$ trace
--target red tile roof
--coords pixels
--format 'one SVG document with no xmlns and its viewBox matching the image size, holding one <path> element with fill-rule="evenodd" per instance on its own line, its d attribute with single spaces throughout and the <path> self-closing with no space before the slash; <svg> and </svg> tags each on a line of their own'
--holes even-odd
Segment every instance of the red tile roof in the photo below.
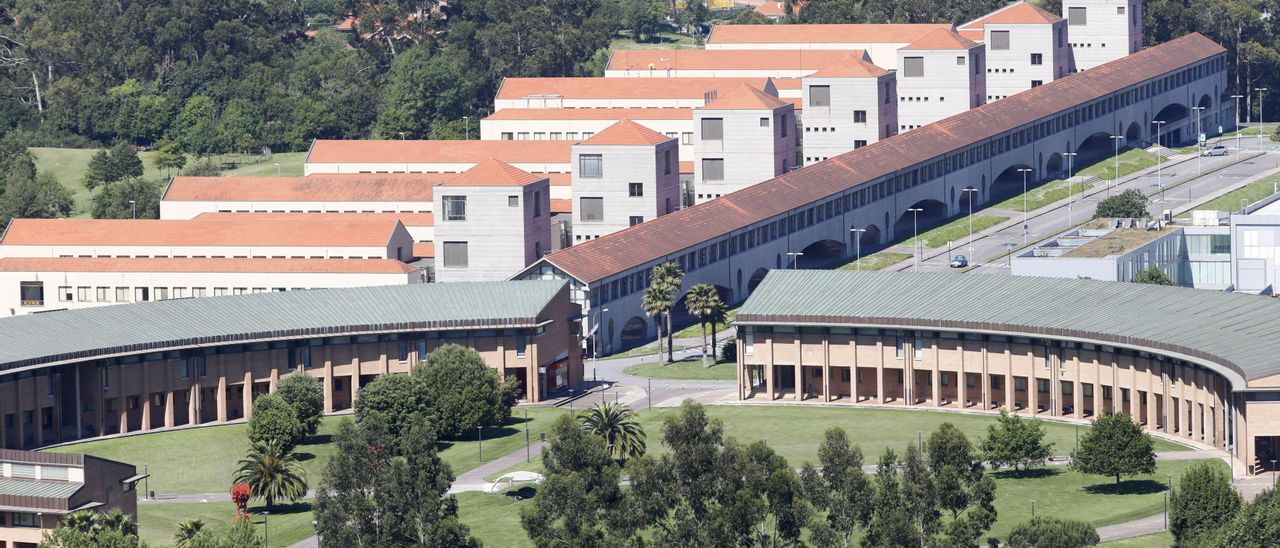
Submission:
<svg viewBox="0 0 1280 548">
<path fill-rule="evenodd" d="M 630 120 L 625 119 L 613 124 L 584 141 L 581 143 L 588 145 L 647 146 L 657 145 L 674 139 Z"/>
<path fill-rule="evenodd" d="M 415 258 L 435 258 L 435 252 L 434 243 L 430 242 L 417 242 L 412 245 L 412 253 Z"/>
<path fill-rule="evenodd" d="M 306 163 L 373 163 L 396 164 L 431 163 L 477 163 L 490 157 L 511 163 L 568 163 L 572 141 L 432 140 L 315 140 L 307 157 Z"/>
<path fill-rule="evenodd" d="M 642 120 L 692 120 L 692 109 L 688 108 L 557 108 L 537 109 L 507 108 L 496 112 L 485 118 L 485 120 L 619 120 L 623 119 Z"/>
<path fill-rule="evenodd" d="M 550 210 L 553 214 L 568 213 L 572 213 L 572 199 L 550 199 Z"/>
<path fill-rule="evenodd" d="M 722 90 L 742 84 L 746 84 L 763 89 L 766 85 L 767 78 L 603 78 L 577 77 L 551 77 L 547 78 L 505 78 L 497 94 L 496 100 L 512 100 L 535 96 L 546 96 L 571 99 L 701 99 L 709 91 Z"/>
<path fill-rule="evenodd" d="M 664 69 L 690 70 L 817 70 L 850 57 L 864 58 L 867 54 L 862 50 L 754 50 L 747 56 L 736 50 L 616 50 L 610 59 L 608 70 L 642 70 L 653 68 L 658 76 Z"/>
<path fill-rule="evenodd" d="M 980 44 L 961 35 L 949 29 L 938 29 L 902 48 L 904 50 L 933 50 L 970 49 L 981 46 Z"/>
<path fill-rule="evenodd" d="M 259 273 L 407 273 L 415 271 L 415 267 L 393 259 L 272 259 L 250 258 L 246 259 L 228 258 L 32 258 L 13 257 L 0 259 L 0 271 L 7 272 L 207 272 L 230 273 L 246 272 Z"/>
<path fill-rule="evenodd" d="M 490 158 L 481 162 L 459 175 L 440 184 L 446 186 L 522 186 L 545 180 L 545 176 L 531 174 L 495 158 Z"/>
<path fill-rule="evenodd" d="M 982 30 L 986 24 L 1050 24 L 1063 20 L 1059 16 L 1030 3 L 1024 1 L 1011 4 L 970 22 L 960 25 L 957 30 Z"/>
<path fill-rule="evenodd" d="M 872 144 L 734 192 L 717 199 L 677 211 L 606 236 L 581 243 L 549 255 L 547 260 L 582 282 L 591 283 L 682 252 L 751 225 L 815 203 L 893 173 L 968 147 L 975 143 L 1056 114 L 1117 91 L 1139 84 L 1225 52 L 1220 46 L 1200 34 L 1193 33 L 1100 66 L 967 111 L 932 124 Z"/>
<path fill-rule="evenodd" d="M 910 43 L 937 29 L 950 29 L 949 24 L 811 24 L 777 25 L 772 24 L 742 25 L 721 24 L 714 26 L 708 40 L 709 44 L 757 43 Z"/>
<path fill-rule="evenodd" d="M 399 223 L 395 218 L 378 218 L 355 215 L 332 219 L 204 218 L 205 214 L 191 220 L 116 220 L 94 219 L 14 219 L 0 241 L 0 245 L 103 246 L 206 246 L 321 247 L 386 246 Z"/>
<path fill-rule="evenodd" d="M 851 56 L 836 62 L 821 69 L 810 75 L 810 77 L 821 78 L 874 77 L 877 78 L 889 74 L 888 70 L 882 68 L 860 57 Z"/>
<path fill-rule="evenodd" d="M 779 107 L 790 106 L 788 102 L 750 86 L 742 85 L 721 94 L 698 110 L 772 110 Z"/>
<path fill-rule="evenodd" d="M 693 161 L 689 160 L 690 161 L 679 161 L 679 173 L 684 174 L 693 174 L 695 169 Z"/>
<path fill-rule="evenodd" d="M 169 185 L 162 199 L 166 201 L 268 202 L 430 202 L 432 185 L 456 176 L 456 174 L 315 174 L 305 177 L 175 177 Z"/>
<path fill-rule="evenodd" d="M 782 17 L 786 15 L 785 7 L 785 3 L 780 1 L 767 0 L 753 8 L 756 12 L 767 17 Z M 793 13 L 798 13 L 800 6 L 797 4 L 793 9 Z"/>
<path fill-rule="evenodd" d="M 407 227 L 422 227 L 434 225 L 434 212 L 205 212 L 196 216 L 194 220 L 211 221 L 276 221 L 341 222 L 349 220 L 366 221 L 400 222 Z"/>
</svg>

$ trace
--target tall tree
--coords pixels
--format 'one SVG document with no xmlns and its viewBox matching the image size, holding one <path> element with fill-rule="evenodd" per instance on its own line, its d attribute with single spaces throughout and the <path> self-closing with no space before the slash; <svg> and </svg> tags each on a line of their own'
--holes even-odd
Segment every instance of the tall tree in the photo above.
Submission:
<svg viewBox="0 0 1280 548">
<path fill-rule="evenodd" d="M 707 358 L 708 351 L 707 330 L 707 322 L 717 309 L 723 310 L 724 306 L 714 286 L 710 284 L 698 284 L 691 287 L 685 298 L 685 306 L 688 313 L 699 320 L 702 338 L 702 360 L 704 368 L 714 363 L 715 355 L 714 347 L 710 352 L 712 356 L 712 363 L 708 365 Z"/>
<path fill-rule="evenodd" d="M 1198 537 L 1220 529 L 1235 516 L 1242 503 L 1240 495 L 1234 490 L 1228 477 L 1218 468 L 1206 463 L 1192 465 L 1179 479 L 1177 489 L 1170 491 L 1169 528 L 1179 546 L 1191 546 L 1207 544 Z"/>
<path fill-rule="evenodd" d="M 623 461 L 642 457 L 646 451 L 645 433 L 634 412 L 630 407 L 611 402 L 602 402 L 588 409 L 579 416 L 583 426 L 587 431 L 600 437 L 604 440 L 611 455 Z"/>
<path fill-rule="evenodd" d="M 987 435 L 980 444 L 982 456 L 993 468 L 1012 467 L 1019 469 L 1042 465 L 1051 454 L 1052 443 L 1045 444 L 1043 440 L 1046 434 L 1043 425 L 1038 421 L 1024 420 L 1018 415 L 1009 414 L 1002 409 L 996 423 L 988 426 Z"/>
<path fill-rule="evenodd" d="M 0 195 L 0 223 L 6 225 L 11 218 L 55 218 L 69 216 L 73 208 L 73 200 L 70 192 L 48 173 L 41 173 L 33 177 L 19 175 L 20 171 L 7 179 Z"/>
<path fill-rule="evenodd" d="M 818 458 L 821 465 L 821 495 L 815 503 L 816 508 L 826 511 L 826 522 L 814 525 L 814 536 L 816 544 L 849 548 L 859 527 L 866 527 L 871 517 L 874 488 L 862 469 L 863 463 L 863 454 L 858 446 L 851 446 L 844 430 L 838 427 L 832 427 L 825 432 L 823 441 L 818 448 Z"/>
<path fill-rule="evenodd" d="M 286 376 L 278 382 L 276 392 L 293 410 L 296 418 L 301 426 L 301 437 L 306 438 L 314 436 L 318 429 L 324 405 L 324 389 L 321 381 L 317 378 L 308 374 L 304 371 Z"/>
<path fill-rule="evenodd" d="M 510 417 L 512 398 L 503 394 L 513 386 L 501 384 L 496 369 L 489 366 L 476 350 L 456 344 L 446 344 L 430 353 L 424 364 L 414 368 L 412 375 L 420 384 L 423 397 L 429 404 L 428 409 L 433 425 L 442 438 L 456 438 L 476 433 L 479 427 L 498 425 Z"/>
<path fill-rule="evenodd" d="M 663 317 L 670 312 L 673 305 L 671 294 L 656 284 L 652 284 L 645 289 L 642 298 L 641 306 L 645 313 L 654 319 L 657 332 L 659 356 L 666 355 L 664 348 L 665 341 L 663 337 Z"/>
<path fill-rule="evenodd" d="M 160 198 L 164 187 L 158 182 L 138 178 L 134 178 L 104 187 L 92 198 L 91 213 L 94 218 L 103 219 L 158 219 Z"/>
<path fill-rule="evenodd" d="M 472 112 L 471 106 L 476 90 L 467 74 L 466 61 L 456 49 L 448 49 L 433 53 L 425 46 L 416 46 L 404 51 L 393 60 L 387 84 L 383 88 L 374 134 L 382 139 L 422 139 L 433 135 L 434 126 L 454 120 L 461 121 L 462 117 Z M 473 116 L 474 122 L 478 124 L 478 117 Z"/>
<path fill-rule="evenodd" d="M 307 489 L 304 470 L 294 454 L 278 439 L 271 439 L 267 441 L 254 441 L 244 458 L 239 461 L 233 478 L 233 482 L 249 484 L 253 497 L 264 499 L 267 509 L 273 509 L 278 499 L 298 500 L 305 496 Z"/>
<path fill-rule="evenodd" d="M 1153 474 L 1156 468 L 1156 462 L 1152 439 L 1126 412 L 1098 418 L 1081 440 L 1079 449 L 1073 452 L 1071 467 L 1080 473 L 1114 477 L 1117 486 L 1122 475 Z"/>
<path fill-rule="evenodd" d="M 654 266 L 651 273 L 651 284 L 659 288 L 674 299 L 683 283 L 682 278 L 685 272 L 674 262 L 669 261 Z M 673 349 L 672 315 L 670 310 L 666 313 L 667 339 L 667 362 L 674 362 Z"/>
<path fill-rule="evenodd" d="M 261 395 L 254 401 L 249 421 L 249 438 L 251 442 L 279 442 L 282 450 L 289 453 L 301 441 L 304 433 L 303 426 L 298 419 L 297 414 L 293 407 L 288 403 L 277 393 Z"/>
</svg>

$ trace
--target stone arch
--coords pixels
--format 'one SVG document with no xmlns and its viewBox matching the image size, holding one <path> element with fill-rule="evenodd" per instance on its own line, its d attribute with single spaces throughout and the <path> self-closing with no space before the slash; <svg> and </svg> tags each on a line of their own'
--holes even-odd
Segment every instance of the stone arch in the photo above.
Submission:
<svg viewBox="0 0 1280 548">
<path fill-rule="evenodd" d="M 1139 146 L 1142 141 L 1142 134 L 1141 125 L 1136 121 L 1129 124 L 1129 125 L 1125 132 L 1125 145 L 1133 147 Z"/>
<path fill-rule="evenodd" d="M 962 213 L 967 213 L 970 207 L 970 201 L 973 200 L 974 209 L 976 210 L 976 205 L 981 202 L 981 191 L 973 185 L 967 185 L 959 192 L 958 206 Z M 978 193 L 980 196 L 973 196 Z M 985 185 L 985 181 L 982 183 Z"/>
<path fill-rule="evenodd" d="M 1049 156 L 1042 172 L 1046 177 L 1065 176 L 1066 168 L 1066 164 L 1061 153 L 1055 152 Z"/>
<path fill-rule="evenodd" d="M 758 268 L 751 276 L 748 281 L 747 290 L 748 294 L 754 291 L 755 289 L 767 274 L 769 270 L 765 268 Z"/>
<path fill-rule="evenodd" d="M 1105 158 L 1109 158 L 1113 155 L 1115 145 L 1107 132 L 1096 132 L 1084 139 L 1076 149 L 1077 155 L 1072 162 L 1074 169 L 1079 170 L 1082 166 L 1087 165 Z"/>
<path fill-rule="evenodd" d="M 1184 130 L 1185 123 L 1182 123 L 1190 116 L 1190 110 L 1187 105 L 1175 102 L 1167 105 L 1158 111 L 1152 121 L 1161 121 L 1166 122 L 1160 127 L 1153 123 L 1151 128 L 1153 139 L 1163 146 L 1170 147 L 1177 146 L 1185 140 Z"/>
<path fill-rule="evenodd" d="M 1021 194 L 1024 186 L 1024 173 L 1018 170 L 1025 169 L 1033 170 L 1025 174 L 1026 188 L 1033 188 L 1039 177 L 1033 167 L 1026 164 L 1015 164 L 1008 167 L 993 179 L 990 195 L 992 200 L 999 200 L 1005 197 Z"/>
<path fill-rule="evenodd" d="M 819 268 L 843 262 L 847 255 L 846 246 L 842 241 L 823 239 L 812 243 L 802 250 L 803 255 L 798 258 L 798 268 Z"/>
<path fill-rule="evenodd" d="M 912 211 L 904 211 L 895 224 L 895 239 L 911 237 L 913 229 L 913 221 L 917 224 L 920 231 L 926 230 L 941 223 L 947 216 L 947 205 L 935 199 L 925 199 L 917 202 L 907 209 L 918 208 L 924 210 L 917 213 L 914 220 Z"/>
<path fill-rule="evenodd" d="M 645 318 L 640 316 L 632 316 L 624 325 L 620 333 L 620 343 L 623 349 L 638 346 L 648 341 L 649 337 L 648 329 L 649 327 Z"/>
</svg>

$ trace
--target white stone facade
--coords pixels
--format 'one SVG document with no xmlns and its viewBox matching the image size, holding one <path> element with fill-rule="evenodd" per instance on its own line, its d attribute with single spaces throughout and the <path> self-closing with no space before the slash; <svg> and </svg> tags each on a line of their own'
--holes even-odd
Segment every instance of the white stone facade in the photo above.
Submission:
<svg viewBox="0 0 1280 548">
<path fill-rule="evenodd" d="M 697 109 L 694 115 L 700 138 L 695 141 L 694 164 L 694 191 L 696 203 L 702 203 L 782 174 L 798 166 L 796 159 L 796 129 L 793 106 L 787 104 L 770 110 L 752 109 L 735 110 Z M 721 120 L 722 134 L 720 139 L 707 139 L 708 126 L 715 124 L 715 120 Z"/>
<path fill-rule="evenodd" d="M 480 185 L 474 186 L 440 185 L 435 188 L 433 199 L 437 210 L 435 232 L 435 269 L 437 282 L 486 281 L 505 280 L 551 250 L 549 185 L 545 177 L 539 181 L 519 186 Z M 461 217 L 452 215 L 443 203 L 446 199 L 465 199 L 465 214 Z"/>
<path fill-rule="evenodd" d="M 573 198 L 573 242 L 577 243 L 609 234 L 674 211 L 680 207 L 679 148 L 673 139 L 656 145 L 604 145 L 578 144 L 573 147 L 574 169 L 572 182 Z M 598 161 L 600 166 L 599 177 L 584 177 L 584 171 L 592 171 L 591 165 Z"/>
<path fill-rule="evenodd" d="M 998 100 L 1057 79 L 1070 74 L 1070 49 L 1067 44 L 1067 26 L 1065 20 L 1053 23 L 1037 24 L 999 24 L 993 23 L 985 25 L 984 34 L 986 61 L 986 102 Z"/>
<path fill-rule="evenodd" d="M 1067 19 L 1069 44 L 1071 49 L 1073 72 L 1087 70 L 1141 50 L 1143 41 L 1142 26 L 1144 15 L 1141 0 L 1063 0 L 1062 5 L 1062 16 Z"/>
<path fill-rule="evenodd" d="M 968 110 L 984 103 L 986 94 L 986 68 L 985 53 L 982 45 L 977 44 L 967 49 L 903 49 L 898 51 L 897 71 L 898 89 L 898 133 L 905 132 Z M 917 73 L 911 65 L 920 64 L 921 72 Z"/>
<path fill-rule="evenodd" d="M 891 136 L 898 132 L 898 111 L 896 82 L 893 72 L 877 77 L 812 77 L 804 79 L 805 109 L 803 119 L 803 165 L 813 164 Z M 814 88 L 827 87 L 827 106 L 816 105 L 811 96 Z"/>
</svg>

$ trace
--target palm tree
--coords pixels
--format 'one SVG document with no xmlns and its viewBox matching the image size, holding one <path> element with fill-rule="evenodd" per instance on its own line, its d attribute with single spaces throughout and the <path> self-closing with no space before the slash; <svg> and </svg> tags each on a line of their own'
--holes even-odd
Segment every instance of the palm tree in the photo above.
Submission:
<svg viewBox="0 0 1280 548">
<path fill-rule="evenodd" d="M 710 312 L 707 319 L 711 327 L 711 350 L 713 357 L 713 362 L 717 358 L 719 349 L 717 339 L 718 325 L 723 325 L 727 326 L 728 314 L 726 305 L 719 295 L 717 291 L 715 297 L 710 304 Z"/>
<path fill-rule="evenodd" d="M 137 535 L 137 527 L 133 520 L 129 515 L 118 509 L 113 509 L 105 513 L 99 515 L 96 520 L 95 527 L 98 532 L 111 531 L 116 532 L 124 536 Z"/>
<path fill-rule="evenodd" d="M 690 315 L 698 318 L 702 336 L 702 360 L 704 368 L 708 366 L 706 357 L 707 353 L 707 332 L 706 325 L 708 320 L 717 304 L 721 307 L 724 307 L 714 286 L 705 283 L 695 285 L 691 288 L 686 297 L 685 306 Z"/>
<path fill-rule="evenodd" d="M 642 457 L 646 449 L 645 433 L 634 412 L 630 407 L 610 402 L 601 402 L 578 416 L 586 430 L 604 439 L 611 453 L 621 460 Z"/>
<path fill-rule="evenodd" d="M 205 529 L 205 522 L 198 518 L 193 518 L 179 523 L 174 539 L 176 546 L 181 547 L 185 546 L 189 543 L 201 532 Z"/>
<path fill-rule="evenodd" d="M 645 289 L 642 298 L 642 309 L 650 316 L 654 318 L 657 329 L 657 333 L 659 356 L 664 354 L 663 350 L 664 346 L 662 317 L 671 310 L 673 305 L 670 294 L 657 285 L 651 285 Z"/>
<path fill-rule="evenodd" d="M 655 266 L 652 271 L 652 285 L 661 288 L 674 298 L 681 286 L 684 273 L 676 263 L 668 261 Z M 666 313 L 667 337 L 667 362 L 673 362 L 673 337 L 671 312 L 669 309 Z"/>
<path fill-rule="evenodd" d="M 86 511 L 78 511 L 67 515 L 61 520 L 64 527 L 84 533 L 90 533 L 96 528 L 98 515 L 92 512 Z"/>
<path fill-rule="evenodd" d="M 285 450 L 279 439 L 254 442 L 244 458 L 239 461 L 233 482 L 248 484 L 253 497 L 264 499 L 268 509 L 271 509 L 278 498 L 287 498 L 293 502 L 305 496 L 307 486 L 302 467 L 291 450 Z"/>
</svg>

